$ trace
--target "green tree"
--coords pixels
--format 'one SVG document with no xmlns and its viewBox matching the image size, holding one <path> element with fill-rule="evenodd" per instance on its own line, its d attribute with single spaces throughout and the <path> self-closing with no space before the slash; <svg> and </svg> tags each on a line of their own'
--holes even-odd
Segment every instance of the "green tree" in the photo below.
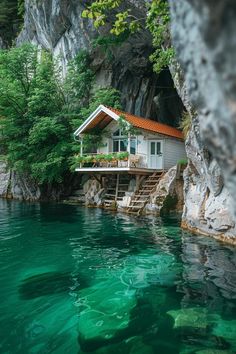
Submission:
<svg viewBox="0 0 236 354">
<path fill-rule="evenodd" d="M 70 170 L 71 156 L 79 150 L 79 144 L 73 140 L 73 132 L 90 114 L 100 104 L 110 105 L 114 107 L 120 108 L 120 97 L 119 92 L 111 88 L 101 89 L 93 87 L 93 74 L 89 67 L 89 58 L 86 52 L 80 52 L 70 65 L 69 74 L 66 81 L 62 80 L 57 63 L 48 52 L 40 51 L 32 45 L 26 44 L 20 47 L 0 52 L 0 125 L 1 133 L 0 137 L 1 153 L 5 152 L 9 167 L 21 173 L 27 174 L 34 178 L 39 184 L 52 184 L 64 182 Z M 97 137 L 94 133 L 93 140 Z"/>
<path fill-rule="evenodd" d="M 0 0 L 0 35 L 4 40 L 6 45 L 11 45 L 11 43 L 14 38 L 19 30 L 22 23 L 23 23 L 24 5 L 24 0 Z"/>
<path fill-rule="evenodd" d="M 94 81 L 94 74 L 90 67 L 90 57 L 87 51 L 83 50 L 78 53 L 78 54 L 69 64 L 67 77 L 64 84 L 65 100 L 66 98 L 67 108 L 70 113 L 78 114 L 83 106 L 88 104 L 90 97 L 91 89 L 93 85 Z"/>
<path fill-rule="evenodd" d="M 7 154 L 7 159 L 10 167 L 20 172 L 28 173 L 40 183 L 48 183 L 59 182 L 63 179 L 63 175 L 68 169 L 67 161 L 70 145 L 72 129 L 68 121 L 64 118 L 62 113 L 65 102 L 56 67 L 49 53 L 43 52 L 39 53 L 37 49 L 30 45 L 23 45 L 22 47 L 0 52 L 0 116 L 2 116 L 2 128 L 3 134 L 1 143 L 5 145 Z"/>
<path fill-rule="evenodd" d="M 82 16 L 88 18 L 93 19 L 96 28 L 106 25 L 109 18 L 111 18 L 111 12 L 115 10 L 116 12 L 115 19 L 112 24 L 111 34 L 119 36 L 123 33 L 133 33 L 141 29 L 145 26 L 151 33 L 153 37 L 153 45 L 155 49 L 154 53 L 152 54 L 150 58 L 154 65 L 154 70 L 158 73 L 166 66 L 169 64 L 174 54 L 174 50 L 171 46 L 169 27 L 170 20 L 168 2 L 167 0 L 154 0 L 146 2 L 147 10 L 147 15 L 143 18 L 138 18 L 133 15 L 131 8 L 122 9 L 125 7 L 124 1 L 120 0 L 112 1 L 114 0 L 96 0 L 84 10 Z"/>
</svg>

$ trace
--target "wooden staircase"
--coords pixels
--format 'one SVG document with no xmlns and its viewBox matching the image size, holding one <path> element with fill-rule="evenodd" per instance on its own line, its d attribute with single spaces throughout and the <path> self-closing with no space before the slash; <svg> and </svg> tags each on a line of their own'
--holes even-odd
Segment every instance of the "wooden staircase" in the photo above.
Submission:
<svg viewBox="0 0 236 354">
<path fill-rule="evenodd" d="M 164 171 L 160 171 L 162 172 L 156 172 L 154 173 L 146 179 L 140 188 L 135 193 L 132 199 L 128 208 L 127 207 L 127 211 L 129 214 L 140 215 L 140 214 L 150 199 L 150 195 L 154 192 L 160 180 L 163 176 L 164 175 Z"/>
<path fill-rule="evenodd" d="M 104 207 L 110 209 L 116 209 L 116 203 L 117 201 L 122 200 L 128 190 L 130 180 L 130 176 L 128 175 L 124 175 L 116 174 L 118 175 L 113 175 L 108 178 L 106 182 L 107 187 L 106 188 L 106 192 L 104 200 Z"/>
</svg>

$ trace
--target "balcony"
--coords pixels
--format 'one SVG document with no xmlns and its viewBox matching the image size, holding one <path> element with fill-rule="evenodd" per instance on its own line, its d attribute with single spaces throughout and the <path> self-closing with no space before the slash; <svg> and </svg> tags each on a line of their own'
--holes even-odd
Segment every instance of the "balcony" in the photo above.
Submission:
<svg viewBox="0 0 236 354">
<path fill-rule="evenodd" d="M 75 157 L 76 171 L 81 173 L 86 172 L 120 172 L 124 171 L 131 172 L 139 172 L 137 171 L 145 172 L 145 171 L 149 172 L 147 155 L 139 153 L 135 154 L 129 154 L 128 152 L 124 152 L 114 153 L 112 152 L 107 154 L 94 153 L 88 154 L 78 155 Z"/>
</svg>

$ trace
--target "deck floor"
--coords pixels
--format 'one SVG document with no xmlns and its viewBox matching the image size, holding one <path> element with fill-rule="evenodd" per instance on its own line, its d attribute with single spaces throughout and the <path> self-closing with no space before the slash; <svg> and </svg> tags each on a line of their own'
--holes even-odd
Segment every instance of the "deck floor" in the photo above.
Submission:
<svg viewBox="0 0 236 354">
<path fill-rule="evenodd" d="M 105 174 L 120 173 L 139 174 L 149 174 L 154 172 L 158 172 L 160 170 L 151 169 L 147 168 L 131 167 L 92 167 L 88 168 L 84 167 L 86 168 L 78 168 L 77 167 L 76 172 L 81 173 L 92 173 L 90 174 L 99 173 Z"/>
</svg>

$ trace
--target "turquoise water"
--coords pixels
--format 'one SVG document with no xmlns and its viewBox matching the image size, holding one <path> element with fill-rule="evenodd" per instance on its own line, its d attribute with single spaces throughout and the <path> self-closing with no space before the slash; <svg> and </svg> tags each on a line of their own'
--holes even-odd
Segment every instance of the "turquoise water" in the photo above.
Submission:
<svg viewBox="0 0 236 354">
<path fill-rule="evenodd" d="M 190 235 L 180 230 L 178 219 L 136 218 L 95 209 L 88 209 L 74 206 L 54 204 L 26 204 L 14 202 L 0 201 L 0 281 L 1 285 L 0 300 L 0 353 L 54 353 L 139 354 L 236 353 L 236 249 L 217 242 L 209 238 Z"/>
</svg>

